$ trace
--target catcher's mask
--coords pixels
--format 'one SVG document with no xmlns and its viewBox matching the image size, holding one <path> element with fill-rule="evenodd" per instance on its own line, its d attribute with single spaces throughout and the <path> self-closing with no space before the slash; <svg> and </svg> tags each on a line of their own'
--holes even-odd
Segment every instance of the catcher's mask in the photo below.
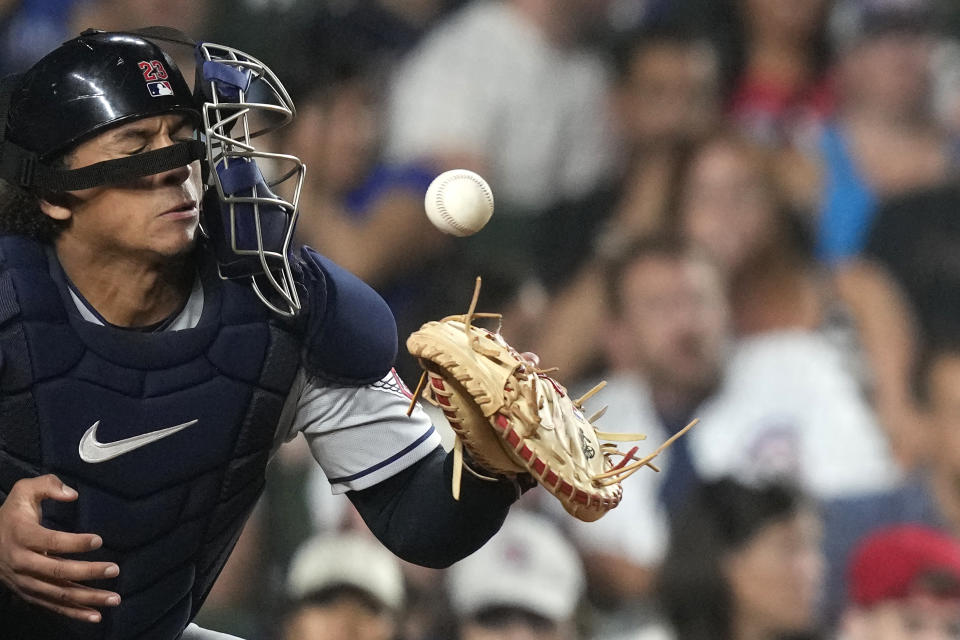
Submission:
<svg viewBox="0 0 960 640">
<path fill-rule="evenodd" d="M 286 90 L 270 69 L 253 57 L 230 47 L 200 42 L 196 47 L 197 79 L 195 91 L 202 101 L 202 118 L 207 157 L 211 167 L 212 184 L 205 198 L 201 219 L 204 232 L 211 239 L 222 278 L 250 278 L 255 292 L 270 309 L 284 316 L 296 315 L 301 307 L 290 267 L 289 250 L 296 221 L 305 165 L 295 156 L 257 150 L 251 142 L 253 138 L 275 130 L 294 119 L 295 108 Z M 270 177 L 263 176 L 268 168 Z"/>
<path fill-rule="evenodd" d="M 296 113 L 290 97 L 273 72 L 255 58 L 230 47 L 195 41 L 175 29 L 155 27 L 129 32 L 88 31 L 60 46 L 24 73 L 0 80 L 0 178 L 31 191 L 62 192 L 120 183 L 174 169 L 201 159 L 207 188 L 201 211 L 201 229 L 210 241 L 223 279 L 250 279 L 255 293 L 272 311 L 285 316 L 295 316 L 302 308 L 292 275 L 289 254 L 305 167 L 296 156 L 258 151 L 250 141 L 291 121 Z M 73 170 L 59 168 L 56 161 L 79 144 L 110 128 L 133 120 L 173 112 L 187 112 L 197 124 L 198 139 Z M 192 93 L 173 59 L 156 44 L 156 40 L 194 48 L 196 79 Z"/>
</svg>

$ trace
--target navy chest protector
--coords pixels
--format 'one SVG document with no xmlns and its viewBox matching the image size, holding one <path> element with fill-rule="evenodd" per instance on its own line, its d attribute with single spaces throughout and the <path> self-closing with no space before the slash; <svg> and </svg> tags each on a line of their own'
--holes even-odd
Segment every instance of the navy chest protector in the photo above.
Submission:
<svg viewBox="0 0 960 640">
<path fill-rule="evenodd" d="M 105 609 L 103 622 L 94 626 L 32 612 L 36 637 L 117 639 L 176 639 L 202 603 L 231 550 L 264 484 L 264 474 L 283 406 L 299 368 L 338 382 L 357 384 L 377 380 L 389 370 L 396 352 L 396 332 L 388 308 L 372 290 L 308 249 L 299 263 L 298 280 L 309 302 L 309 312 L 293 324 L 270 314 L 247 286 L 217 279 L 214 266 L 204 280 L 204 310 L 196 328 L 147 334 L 90 324 L 68 310 L 72 302 L 51 276 L 44 248 L 21 237 L 0 236 L 0 500 L 18 479 L 53 472 L 80 493 L 74 503 L 44 502 L 44 526 L 66 531 L 98 533 L 105 540 L 102 549 L 77 557 L 118 562 L 121 576 L 100 584 L 121 594 L 124 603 L 117 609 Z M 0 621 L 17 615 L 0 601 Z M 8 606 L 23 606 L 14 598 L 7 598 Z"/>
</svg>

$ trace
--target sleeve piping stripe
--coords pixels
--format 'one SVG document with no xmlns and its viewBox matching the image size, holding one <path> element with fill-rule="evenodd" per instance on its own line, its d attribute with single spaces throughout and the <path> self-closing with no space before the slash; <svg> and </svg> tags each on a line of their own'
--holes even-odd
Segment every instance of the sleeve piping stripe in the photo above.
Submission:
<svg viewBox="0 0 960 640">
<path fill-rule="evenodd" d="M 436 431 L 432 423 L 428 430 L 416 440 L 406 447 L 392 456 L 378 463 L 352 475 L 329 479 L 330 484 L 344 483 L 353 481 L 376 471 L 392 463 L 402 457 L 416 448 L 430 437 Z"/>
</svg>

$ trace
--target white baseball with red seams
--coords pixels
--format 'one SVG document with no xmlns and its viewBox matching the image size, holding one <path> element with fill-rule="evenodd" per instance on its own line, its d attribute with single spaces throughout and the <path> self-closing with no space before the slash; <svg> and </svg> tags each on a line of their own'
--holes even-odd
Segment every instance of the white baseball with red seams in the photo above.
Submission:
<svg viewBox="0 0 960 640">
<path fill-rule="evenodd" d="M 490 187 L 482 177 L 471 171 L 463 169 L 453 169 L 445 172 L 436 177 L 430 185 L 425 196 L 425 210 L 430 221 L 440 230 L 451 235 L 463 237 L 474 234 L 486 225 L 493 213 L 494 207 L 494 199 Z"/>
</svg>

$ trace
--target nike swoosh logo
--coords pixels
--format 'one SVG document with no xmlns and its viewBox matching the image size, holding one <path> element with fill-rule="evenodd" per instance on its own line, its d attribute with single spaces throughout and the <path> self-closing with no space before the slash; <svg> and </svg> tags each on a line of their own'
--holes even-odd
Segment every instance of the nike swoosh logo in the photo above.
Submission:
<svg viewBox="0 0 960 640">
<path fill-rule="evenodd" d="M 80 458 L 87 463 L 98 463 L 107 461 L 161 439 L 195 424 L 199 421 L 196 419 L 177 425 L 108 443 L 103 443 L 97 440 L 97 431 L 100 421 L 93 424 L 84 434 L 80 440 L 79 451 Z"/>
</svg>

